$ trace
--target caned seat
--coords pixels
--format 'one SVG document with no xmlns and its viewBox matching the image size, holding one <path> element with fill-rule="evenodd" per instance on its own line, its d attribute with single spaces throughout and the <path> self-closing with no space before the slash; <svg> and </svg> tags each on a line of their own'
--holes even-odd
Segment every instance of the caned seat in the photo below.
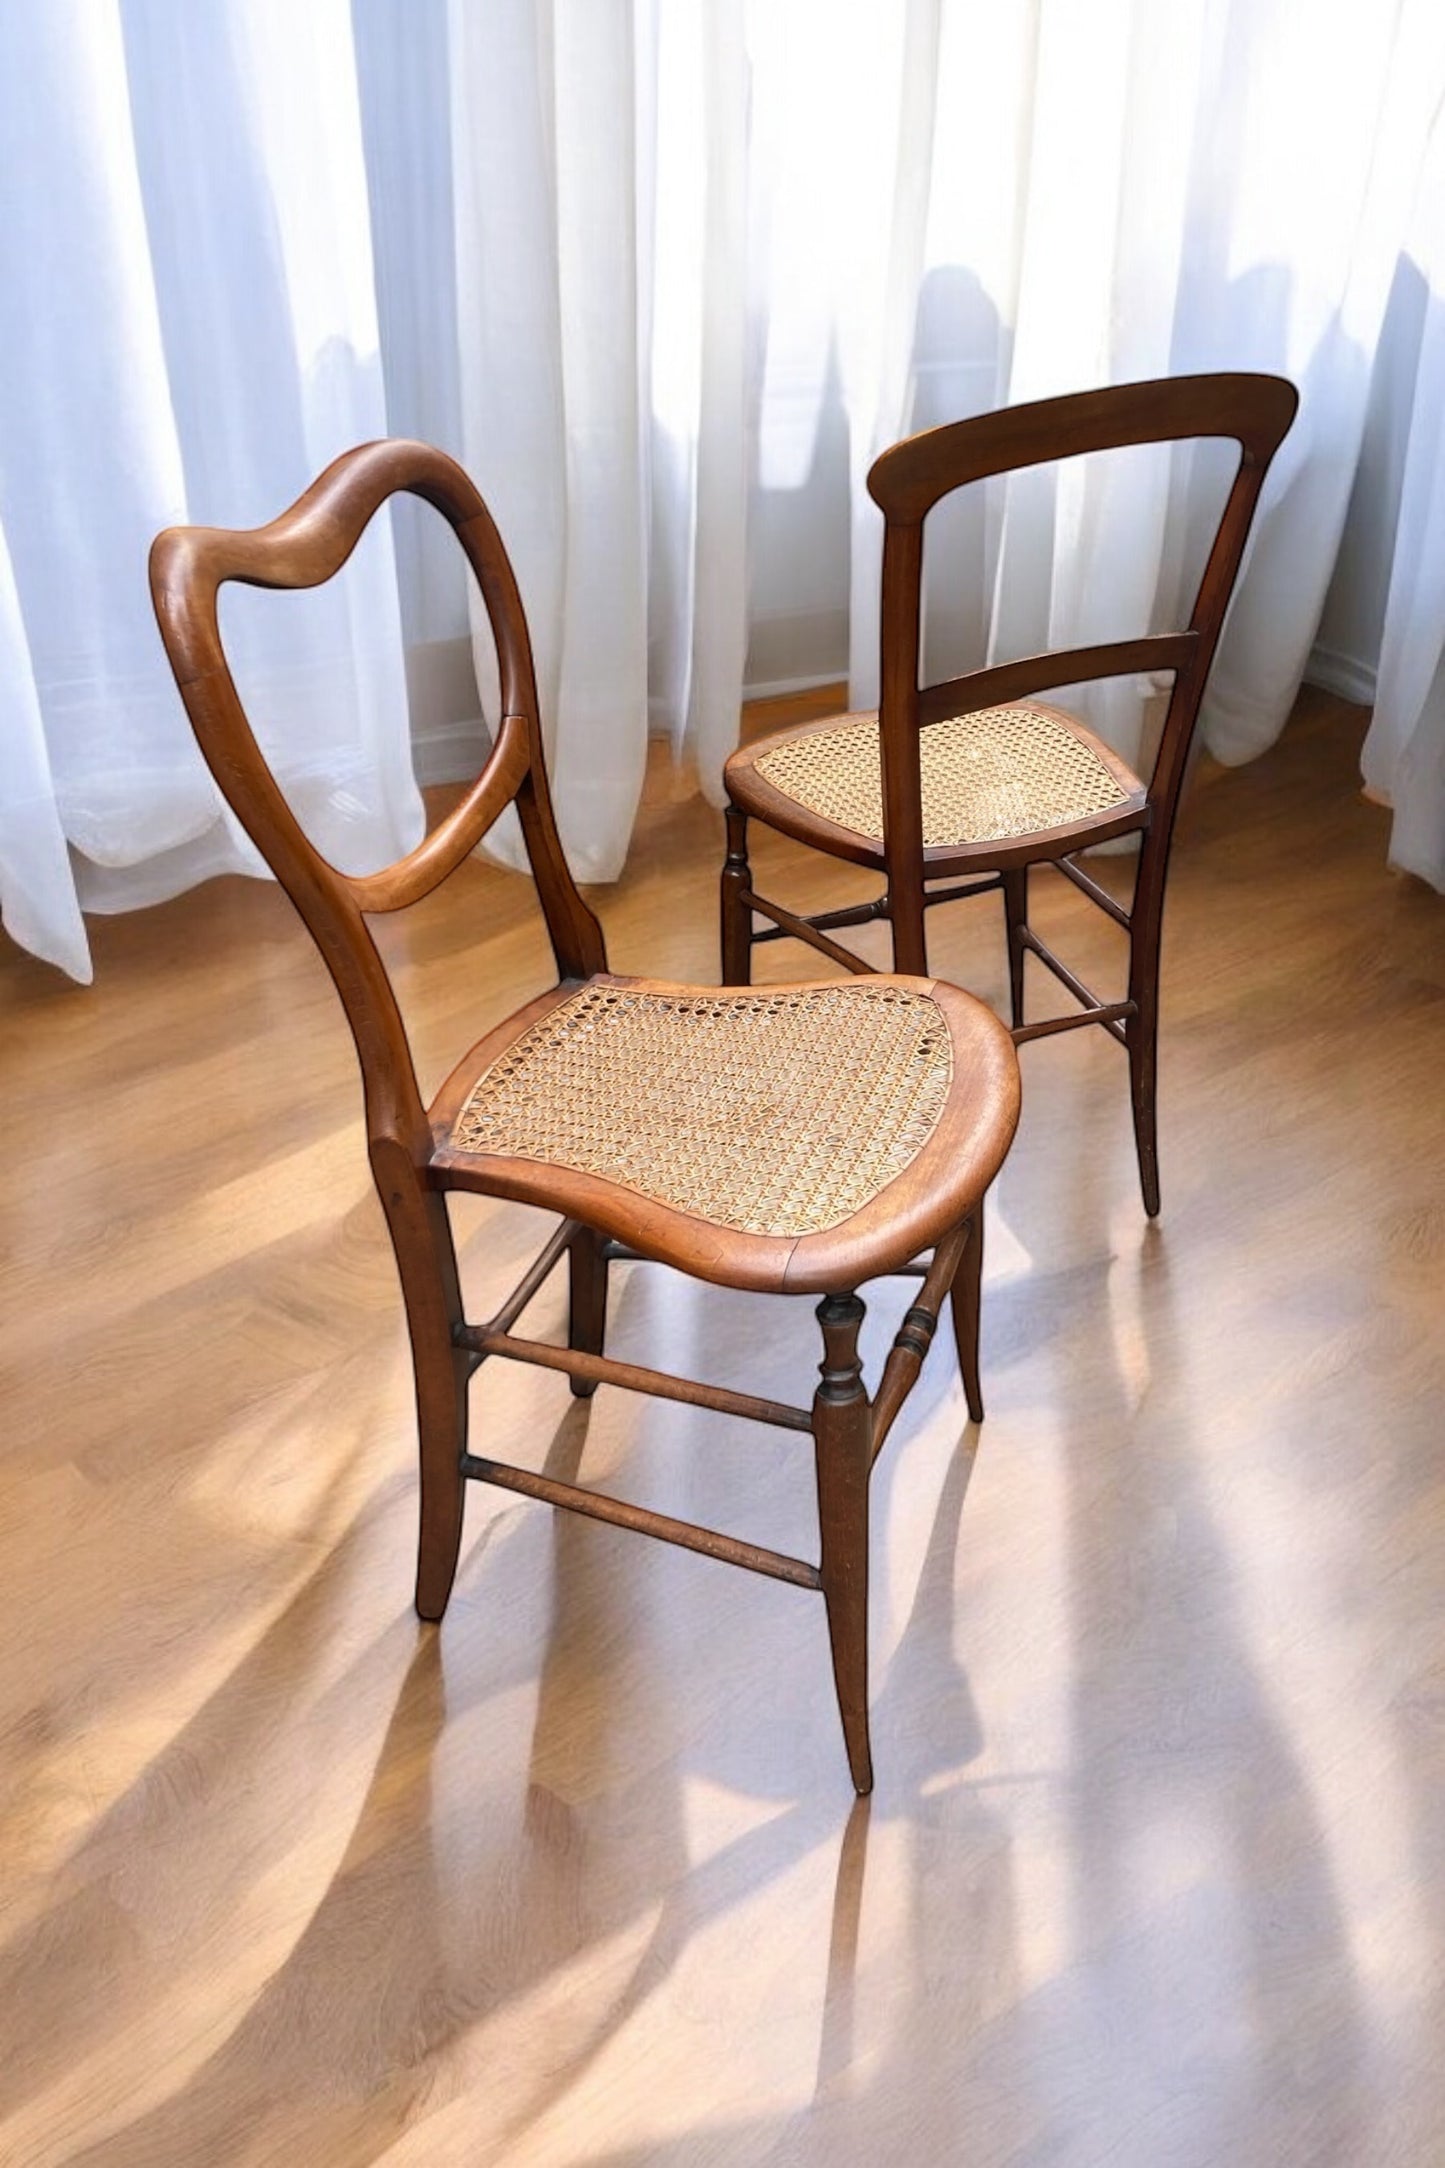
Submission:
<svg viewBox="0 0 1445 2168">
<path fill-rule="evenodd" d="M 924 853 L 951 859 L 975 846 L 1094 824 L 1111 826 L 1142 812 L 1146 790 L 1135 774 L 1076 717 L 1040 703 L 1022 702 L 940 719 L 918 733 Z M 855 712 L 763 742 L 750 760 L 747 749 L 728 766 L 729 786 L 735 802 L 786 828 L 791 808 L 867 848 L 880 866 L 884 863 L 884 789 L 878 713 Z"/>
<path fill-rule="evenodd" d="M 486 506 L 461 468 L 428 445 L 384 441 L 343 454 L 287 512 L 260 530 L 176 529 L 158 537 L 151 554 L 152 598 L 177 685 L 215 781 L 295 903 L 334 980 L 360 1061 L 370 1162 L 397 1263 L 412 1348 L 420 1469 L 416 1610 L 428 1621 L 443 1617 L 457 1568 L 466 1484 L 476 1480 L 646 1534 L 823 1595 L 849 1769 L 860 1793 L 872 1787 L 867 1690 L 869 1477 L 949 1306 L 968 1415 L 981 1420 L 978 1338 L 984 1195 L 1008 1150 L 1019 1111 L 1019 1069 L 1008 1032 L 981 1002 L 921 974 L 737 992 L 610 975 L 600 926 L 571 879 L 553 818 L 528 630 L 510 561 Z M 496 646 L 502 717 L 486 765 L 468 793 L 406 858 L 369 876 L 342 875 L 310 844 L 266 764 L 236 692 L 220 636 L 217 592 L 229 579 L 271 589 L 314 586 L 338 572 L 381 504 L 402 489 L 424 498 L 452 525 L 476 577 Z M 563 1373 L 580 1399 L 604 1383 L 808 1435 L 818 1491 L 818 1560 L 796 1557 L 468 1449 L 470 1379 L 492 1358 Z M 425 899 L 514 804 L 556 963 L 557 984 L 479 1039 L 428 1106 L 422 1099 L 399 1006 L 367 919 Z M 606 1355 L 609 1273 L 618 1263 L 673 1266 L 699 1280 L 738 1289 L 817 1295 L 822 1358 L 809 1405 L 787 1404 Z M 458 1190 L 555 1210 L 562 1219 L 521 1281 L 484 1322 L 467 1320 L 447 1202 Z M 921 1278 L 870 1393 L 862 1377 L 860 1284 L 897 1272 Z M 565 1264 L 569 1284 L 565 1345 L 514 1329 L 551 1274 Z"/>
<path fill-rule="evenodd" d="M 788 985 L 757 992 L 721 991 L 606 975 L 545 997 L 472 1050 L 444 1086 L 433 1107 L 434 1164 L 452 1186 L 484 1189 L 581 1216 L 612 1233 L 646 1241 L 650 1254 L 705 1276 L 760 1289 L 821 1291 L 833 1283 L 843 1255 L 862 1279 L 894 1270 L 958 1222 L 996 1140 L 995 1104 L 1009 1067 L 1002 1035 L 978 1003 L 945 985 L 915 980 Z"/>
<path fill-rule="evenodd" d="M 927 974 L 926 914 L 935 907 L 996 890 L 1002 895 L 1008 946 L 1011 1026 L 1016 1044 L 1096 1024 L 1127 1050 L 1136 1151 L 1145 1212 L 1158 1214 L 1157 1055 L 1159 958 L 1165 881 L 1177 808 L 1200 704 L 1266 471 L 1297 409 L 1296 390 L 1279 377 L 1222 373 L 1115 386 L 972 417 L 901 441 L 874 461 L 867 487 L 884 515 L 878 709 L 789 728 L 737 748 L 725 764 L 728 850 L 721 881 L 722 978 L 730 985 L 747 985 L 755 943 L 798 939 L 860 975 L 871 967 L 833 935 L 876 919 L 890 923 L 894 971 Z M 957 490 L 1018 470 L 1120 448 L 1214 437 L 1236 442 L 1240 457 L 1185 628 L 999 662 L 951 680 L 921 684 L 925 523 L 937 504 Z M 1053 867 L 1129 935 L 1128 989 L 1122 999 L 1099 998 L 1029 924 L 1030 869 Z M 803 914 L 756 890 L 748 857 L 748 826 L 753 819 L 831 855 L 882 871 L 887 887 L 874 899 Z M 1173 677 L 1157 754 L 1146 784 L 1076 717 L 1033 696 L 1093 680 Z M 1076 857 L 1129 833 L 1140 837 L 1134 890 L 1127 908 Z M 1080 1005 L 1077 1011 L 1025 1021 L 1025 961 L 1032 954 Z"/>
</svg>

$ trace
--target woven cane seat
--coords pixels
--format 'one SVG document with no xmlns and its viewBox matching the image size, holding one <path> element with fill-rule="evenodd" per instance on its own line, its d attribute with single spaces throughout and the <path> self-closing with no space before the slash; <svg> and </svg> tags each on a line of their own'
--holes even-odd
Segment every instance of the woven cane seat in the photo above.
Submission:
<svg viewBox="0 0 1445 2168">
<path fill-rule="evenodd" d="M 985 709 L 928 725 L 920 731 L 923 838 L 927 849 L 1006 840 L 1066 826 L 1126 808 L 1142 786 L 1127 787 L 1088 741 L 1055 713 L 1030 704 Z M 846 718 L 833 727 L 790 735 L 756 756 L 755 773 L 775 790 L 809 812 L 864 838 L 882 840 L 883 812 L 878 722 L 876 715 Z"/>
<path fill-rule="evenodd" d="M 450 1130 L 452 1151 L 529 1160 L 593 1175 L 717 1226 L 768 1236 L 797 1237 L 835 1226 L 864 1207 L 911 1165 L 938 1125 L 953 1075 L 952 1044 L 944 1015 L 929 994 L 886 981 L 752 992 L 646 991 L 621 983 L 591 982 L 554 1007 L 492 1060 L 470 1089 Z"/>
</svg>

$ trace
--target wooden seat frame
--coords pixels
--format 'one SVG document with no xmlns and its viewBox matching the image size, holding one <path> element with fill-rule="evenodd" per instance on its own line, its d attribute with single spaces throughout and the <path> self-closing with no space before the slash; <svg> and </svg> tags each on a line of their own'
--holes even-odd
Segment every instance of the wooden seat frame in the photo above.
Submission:
<svg viewBox="0 0 1445 2168">
<path fill-rule="evenodd" d="M 727 985 L 750 983 L 752 945 L 788 938 L 804 941 L 853 973 L 873 968 L 830 935 L 838 929 L 882 919 L 891 923 L 895 971 L 926 972 L 925 912 L 939 904 L 1001 889 L 1007 924 L 1012 1035 L 1018 1044 L 1086 1025 L 1099 1025 L 1128 1052 L 1134 1131 L 1145 1210 L 1159 1213 L 1156 1086 L 1159 966 L 1165 882 L 1178 805 L 1200 704 L 1266 471 L 1297 410 L 1297 391 L 1278 377 L 1237 373 L 1180 377 L 1108 388 L 1009 408 L 921 433 L 883 452 L 867 476 L 870 493 L 884 513 L 879 734 L 884 832 L 879 843 L 814 813 L 769 783 L 756 764 L 777 747 L 806 733 L 838 728 L 838 717 L 761 738 L 738 750 L 726 764 L 728 850 L 721 885 L 722 976 Z M 1185 630 L 1036 655 L 924 687 L 919 684 L 924 520 L 940 500 L 960 488 L 1005 472 L 1126 446 L 1214 437 L 1237 441 L 1240 458 Z M 1173 673 L 1171 697 L 1147 788 L 1081 723 L 1070 727 L 1121 783 L 1123 802 L 1060 827 L 995 841 L 924 846 L 919 732 L 932 724 L 1084 681 L 1151 672 Z M 1028 917 L 1029 868 L 1050 863 L 1130 936 L 1127 998 L 1107 1002 L 1090 989 L 1031 928 Z M 887 890 L 871 902 L 804 916 L 758 894 L 747 857 L 749 817 L 840 858 L 882 870 Z M 1084 848 L 1137 830 L 1141 837 L 1132 900 L 1126 909 L 1075 858 Z M 1024 962 L 1036 956 L 1081 1006 L 1079 1011 L 1033 1023 L 1024 1021 Z"/>
<path fill-rule="evenodd" d="M 973 1073 L 971 1096 L 954 1084 L 930 1146 L 866 1208 L 836 1227 L 800 1237 L 766 1237 L 700 1221 L 580 1172 L 459 1154 L 450 1143 L 459 1079 L 478 1072 L 464 1062 L 429 1109 L 422 1101 L 398 1004 L 365 916 L 400 909 L 430 894 L 473 849 L 507 804 L 515 802 L 564 993 L 606 976 L 602 929 L 574 885 L 559 843 L 546 776 L 530 637 L 511 566 L 490 513 L 464 471 L 435 448 L 385 440 L 345 454 L 278 520 L 251 532 L 184 527 L 159 535 L 151 552 L 151 590 L 167 654 L 200 746 L 224 795 L 276 874 L 320 948 L 349 1022 L 361 1068 L 370 1161 L 399 1270 L 414 1363 L 420 1470 L 417 1612 L 440 1620 L 456 1574 L 466 1479 L 475 1479 L 645 1533 L 823 1594 L 850 1771 L 860 1793 L 872 1786 L 867 1699 L 868 1488 L 870 1471 L 926 1354 L 948 1296 L 970 1417 L 982 1419 L 978 1350 L 983 1194 L 1009 1145 L 1018 1112 L 1017 1064 L 1006 1032 L 982 1005 L 950 988 L 929 989 Z M 399 490 L 423 497 L 452 525 L 478 581 L 497 648 L 503 719 L 484 770 L 466 796 L 408 856 L 379 872 L 355 878 L 334 869 L 305 837 L 257 746 L 226 662 L 217 619 L 218 588 L 228 579 L 265 588 L 314 587 L 340 571 L 377 508 Z M 477 1366 L 495 1355 L 565 1373 L 580 1397 L 604 1382 L 812 1435 L 819 1500 L 820 1558 L 817 1565 L 468 1451 L 468 1382 Z M 609 1265 L 620 1258 L 664 1262 L 724 1286 L 821 1293 L 822 1377 L 806 1409 L 610 1359 L 603 1353 Z M 504 1304 L 483 1324 L 466 1321 L 445 1191 L 461 1187 L 562 1210 L 562 1222 Z M 869 1401 L 858 1351 L 861 1281 L 901 1270 L 923 1276 Z M 520 1315 L 565 1257 L 571 1282 L 567 1347 L 515 1335 Z"/>
</svg>

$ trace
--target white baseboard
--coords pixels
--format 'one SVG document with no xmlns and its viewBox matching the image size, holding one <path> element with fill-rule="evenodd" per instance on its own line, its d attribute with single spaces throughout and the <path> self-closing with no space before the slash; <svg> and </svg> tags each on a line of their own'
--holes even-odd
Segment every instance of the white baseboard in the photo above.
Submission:
<svg viewBox="0 0 1445 2168">
<path fill-rule="evenodd" d="M 743 700 L 747 702 L 788 696 L 843 682 L 846 678 L 846 672 L 831 671 L 820 675 L 816 674 L 745 684 L 743 690 Z"/>
<path fill-rule="evenodd" d="M 423 788 L 474 779 L 483 764 L 491 741 L 480 716 L 429 725 L 412 733 L 412 764 L 418 785 Z M 839 682 L 835 676 L 825 674 L 745 686 L 743 696 L 746 701 L 786 696 Z M 649 717 L 650 735 L 666 737 L 672 733 L 659 711 L 655 708 Z"/>
<path fill-rule="evenodd" d="M 412 736 L 413 768 L 419 787 L 426 788 L 445 783 L 471 780 L 479 773 L 489 747 L 489 736 L 480 716 L 428 726 Z"/>
<path fill-rule="evenodd" d="M 480 716 L 431 725 L 415 733 L 412 740 L 413 764 L 419 786 L 426 788 L 450 782 L 471 780 L 479 771 L 489 747 L 489 737 Z M 1369 706 L 1375 701 L 1376 670 L 1358 658 L 1318 646 L 1312 650 L 1305 672 L 1306 680 L 1351 702 Z M 799 694 L 839 682 L 835 672 L 748 683 L 742 688 L 744 701 L 759 701 Z M 649 718 L 653 735 L 669 734 L 659 716 Z"/>
<path fill-rule="evenodd" d="M 1359 658 L 1316 645 L 1312 651 L 1304 673 L 1306 680 L 1351 702 L 1372 707 L 1376 696 L 1376 669 Z"/>
</svg>

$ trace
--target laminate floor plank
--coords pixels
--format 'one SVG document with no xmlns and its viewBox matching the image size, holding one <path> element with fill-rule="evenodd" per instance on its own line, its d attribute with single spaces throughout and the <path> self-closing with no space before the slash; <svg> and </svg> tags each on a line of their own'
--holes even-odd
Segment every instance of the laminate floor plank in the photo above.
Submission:
<svg viewBox="0 0 1445 2168">
<path fill-rule="evenodd" d="M 1357 794 L 1358 711 L 1307 691 L 1280 746 L 1252 767 L 1198 777 L 1177 844 L 1165 929 L 1160 1223 L 1139 1206 L 1122 1054 L 1096 1032 L 1026 1047 L 1022 1129 L 990 1204 L 982 1430 L 970 1428 L 942 1339 L 878 1469 L 874 1551 L 874 1798 L 852 1800 L 815 1598 L 525 1501 L 474 1488 L 455 1598 L 439 1633 L 413 1618 L 414 1437 L 401 1303 L 365 1163 L 353 1059 L 323 969 L 281 895 L 240 879 L 93 929 L 97 983 L 82 991 L 10 948 L 0 958 L 6 1153 L 0 1536 L 0 2161 L 22 2168 L 307 2168 L 968 2162 L 971 2168 L 1205 2168 L 1217 2162 L 1434 2168 L 1445 2101 L 1445 899 L 1384 869 L 1386 818 Z M 474 1443 L 789 1551 L 814 1544 L 808 1441 L 608 1390 L 575 1404 L 558 1377 L 489 1363 L 473 1386 Z M 471 861 L 436 899 L 382 929 L 430 1085 L 467 1041 L 546 981 L 547 953 L 524 880 Z M 806 1398 L 817 1357 L 810 1303 L 722 1295 L 634 1265 L 618 1269 L 610 1350 L 785 1399 Z M 626 880 L 596 895 L 616 969 L 715 981 L 720 821 L 658 764 Z M 457 1213 L 473 1316 L 516 1275 L 547 1222 L 468 1199 Z M 1122 974 L 1122 938 L 1064 883 L 1035 876 L 1037 924 L 1094 984 Z M 1003 1000 L 1002 915 L 991 898 L 933 918 L 934 968 Z M 869 877 L 758 835 L 760 886 L 805 909 L 869 893 Z M 876 1288 L 864 1343 L 875 1378 L 902 1291 Z M 783 943 L 759 953 L 761 978 L 827 974 Z M 528 1327 L 561 1325 L 560 1289 L 546 1289 Z"/>
</svg>

